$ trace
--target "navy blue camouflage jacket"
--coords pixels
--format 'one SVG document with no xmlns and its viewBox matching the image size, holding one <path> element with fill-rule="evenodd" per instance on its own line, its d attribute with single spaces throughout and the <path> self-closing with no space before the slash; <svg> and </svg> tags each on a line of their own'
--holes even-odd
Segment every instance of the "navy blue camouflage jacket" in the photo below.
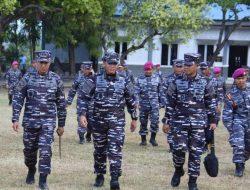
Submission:
<svg viewBox="0 0 250 190">
<path fill-rule="evenodd" d="M 13 100 L 13 109 L 12 122 L 19 121 L 20 112 L 25 101 L 25 107 L 22 125 L 25 127 L 38 127 L 46 125 L 56 125 L 56 115 L 58 118 L 58 126 L 63 127 L 65 126 L 66 114 L 66 105 L 65 100 L 63 83 L 59 76 L 50 71 L 44 76 L 38 74 L 38 72 L 34 73 L 29 73 L 25 74 L 21 81 L 19 82 L 14 95 Z"/>
<path fill-rule="evenodd" d="M 88 105 L 92 99 L 94 105 L 93 112 L 101 115 L 104 117 L 110 114 L 119 114 L 123 113 L 125 104 L 127 105 L 128 112 L 131 114 L 131 119 L 137 119 L 137 115 L 135 103 L 134 88 L 132 82 L 127 78 L 121 77 L 117 72 L 115 76 L 108 76 L 105 71 L 96 75 L 85 80 L 79 92 L 79 111 L 80 115 L 85 115 L 88 111 Z"/>
</svg>

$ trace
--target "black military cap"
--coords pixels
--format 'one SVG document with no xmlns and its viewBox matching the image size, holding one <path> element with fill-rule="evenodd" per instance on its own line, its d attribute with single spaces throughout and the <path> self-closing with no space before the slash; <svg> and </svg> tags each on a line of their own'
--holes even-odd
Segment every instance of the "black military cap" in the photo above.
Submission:
<svg viewBox="0 0 250 190">
<path fill-rule="evenodd" d="M 171 65 L 174 65 L 178 67 L 182 67 L 184 62 L 184 60 L 178 59 L 174 59 L 173 61 L 172 59 Z"/>
<path fill-rule="evenodd" d="M 47 50 L 42 50 L 40 51 L 35 51 L 35 57 L 37 62 L 43 62 L 50 63 L 51 61 L 51 52 Z"/>
<path fill-rule="evenodd" d="M 185 54 L 184 55 L 184 60 L 185 64 L 190 64 L 188 63 L 193 64 L 194 61 L 196 64 L 199 64 L 200 57 L 201 55 L 197 53 L 187 53 Z"/>
</svg>

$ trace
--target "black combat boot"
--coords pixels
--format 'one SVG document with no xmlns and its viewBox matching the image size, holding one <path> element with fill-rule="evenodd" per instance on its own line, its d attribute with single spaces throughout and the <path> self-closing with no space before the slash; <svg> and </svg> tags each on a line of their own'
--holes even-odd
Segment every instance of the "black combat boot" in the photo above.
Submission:
<svg viewBox="0 0 250 190">
<path fill-rule="evenodd" d="M 110 190 L 120 190 L 119 181 L 118 180 L 119 176 L 116 174 L 112 174 L 111 177 L 110 186 Z"/>
<path fill-rule="evenodd" d="M 235 163 L 236 168 L 235 169 L 235 176 L 240 177 L 242 177 L 244 172 L 244 163 Z"/>
<path fill-rule="evenodd" d="M 84 144 L 85 143 L 84 134 L 79 134 L 79 144 Z"/>
<path fill-rule="evenodd" d="M 12 95 L 8 95 L 9 103 L 9 105 L 12 105 Z"/>
<path fill-rule="evenodd" d="M 141 135 L 141 141 L 140 145 L 142 146 L 146 146 L 147 145 L 146 136 L 147 135 Z"/>
<path fill-rule="evenodd" d="M 96 177 L 94 186 L 96 187 L 100 187 L 103 186 L 104 182 L 104 178 L 103 174 L 98 174 Z"/>
<path fill-rule="evenodd" d="M 155 139 L 156 137 L 156 133 L 151 133 L 151 137 L 149 142 L 153 145 L 151 146 L 158 146 L 158 144 Z"/>
<path fill-rule="evenodd" d="M 196 184 L 197 178 L 197 177 L 190 176 L 189 178 L 188 187 L 189 190 L 198 190 L 197 183 Z"/>
<path fill-rule="evenodd" d="M 86 140 L 88 143 L 91 142 L 91 133 L 89 132 L 87 132 L 86 136 Z"/>
<path fill-rule="evenodd" d="M 175 171 L 171 181 L 171 185 L 172 187 L 176 187 L 179 186 L 181 177 L 183 176 L 185 172 L 184 171 L 182 166 L 180 167 L 175 167 Z"/>
<path fill-rule="evenodd" d="M 47 174 L 40 173 L 39 180 L 39 190 L 49 190 L 47 183 Z"/>
<path fill-rule="evenodd" d="M 35 179 L 36 167 L 30 167 L 28 171 L 28 173 L 26 179 L 26 184 L 34 184 L 35 183 Z"/>
</svg>

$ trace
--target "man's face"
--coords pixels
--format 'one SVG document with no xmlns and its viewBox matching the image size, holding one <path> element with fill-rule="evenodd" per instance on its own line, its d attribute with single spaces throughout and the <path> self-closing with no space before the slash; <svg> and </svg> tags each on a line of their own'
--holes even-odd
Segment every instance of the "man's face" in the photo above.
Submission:
<svg viewBox="0 0 250 190">
<path fill-rule="evenodd" d="M 241 76 L 243 77 L 239 77 L 234 80 L 236 85 L 239 89 L 243 89 L 247 87 L 246 86 L 247 76 Z"/>
<path fill-rule="evenodd" d="M 92 73 L 92 69 L 90 68 L 83 68 L 85 69 L 81 69 L 84 75 L 86 76 L 90 76 Z"/>
<path fill-rule="evenodd" d="M 145 71 L 144 69 L 145 76 L 152 76 L 153 72 L 153 69 L 146 69 Z"/>
<path fill-rule="evenodd" d="M 12 65 L 13 70 L 14 69 L 17 69 L 18 68 L 18 64 L 16 64 Z"/>
<path fill-rule="evenodd" d="M 173 70 L 176 76 L 177 75 L 181 75 L 183 72 L 184 71 L 184 67 L 180 65 L 176 66 L 176 65 L 173 66 Z"/>
<path fill-rule="evenodd" d="M 105 62 L 105 67 L 104 67 L 107 74 L 110 75 L 115 75 L 117 70 L 117 64 L 119 63 L 115 62 L 111 63 Z"/>
<path fill-rule="evenodd" d="M 218 78 L 219 76 L 220 78 L 220 73 L 216 73 L 215 75 L 214 73 L 214 77 Z"/>
<path fill-rule="evenodd" d="M 202 74 L 207 77 L 209 76 L 211 72 L 210 73 L 210 68 L 204 68 L 206 69 L 202 68 L 201 71 Z"/>
<path fill-rule="evenodd" d="M 192 63 L 184 63 L 184 73 L 188 76 L 192 76 L 196 74 L 197 72 L 198 67 L 196 63 L 195 65 L 195 62 L 190 62 Z"/>
<path fill-rule="evenodd" d="M 49 69 L 50 63 L 46 62 L 38 62 L 37 67 L 38 72 L 40 75 L 44 75 L 48 73 Z"/>
</svg>

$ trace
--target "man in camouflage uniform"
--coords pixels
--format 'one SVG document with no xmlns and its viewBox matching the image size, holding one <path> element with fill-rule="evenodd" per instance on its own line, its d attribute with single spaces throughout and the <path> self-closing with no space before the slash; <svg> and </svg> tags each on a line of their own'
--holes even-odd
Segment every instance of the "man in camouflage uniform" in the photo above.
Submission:
<svg viewBox="0 0 250 190">
<path fill-rule="evenodd" d="M 217 82 L 221 89 L 222 87 L 223 91 L 223 99 L 224 101 L 224 97 L 226 93 L 226 85 L 225 78 L 221 76 L 221 68 L 219 67 L 214 67 L 213 70 L 213 75 L 217 80 Z"/>
<path fill-rule="evenodd" d="M 13 61 L 12 63 L 12 67 L 9 69 L 5 75 L 6 79 L 6 86 L 8 90 L 9 105 L 13 104 L 12 103 L 12 98 L 16 87 L 18 83 L 21 79 L 22 78 L 22 74 L 20 70 L 18 69 L 18 65 L 19 65 L 17 61 Z"/>
<path fill-rule="evenodd" d="M 27 69 L 28 74 L 29 73 L 34 73 L 32 72 L 36 73 L 37 71 L 36 67 L 38 66 L 36 66 L 37 64 L 37 63 L 35 59 L 33 61 L 32 59 L 31 65 L 32 66 Z"/>
<path fill-rule="evenodd" d="M 206 78 L 207 78 L 210 83 L 212 84 L 214 91 L 215 95 L 214 96 L 216 100 L 216 121 L 217 127 L 220 120 L 222 104 L 224 99 L 224 94 L 223 87 L 218 79 L 213 76 L 211 72 L 211 68 L 212 64 L 209 62 L 201 62 L 200 65 L 201 74 Z M 205 132 L 206 142 L 207 144 L 211 143 L 214 135 L 213 131 L 209 130 L 209 125 L 205 128 Z"/>
<path fill-rule="evenodd" d="M 164 79 L 163 77 L 163 85 L 162 87 L 163 91 L 162 89 L 163 94 L 162 97 L 162 101 L 165 107 L 165 105 L 167 100 L 166 99 L 167 91 L 169 84 L 171 84 L 177 77 L 182 75 L 183 73 L 183 67 L 184 69 L 183 65 L 184 61 L 179 59 L 176 59 L 172 61 L 172 64 L 171 62 L 173 72 L 165 77 Z"/>
<path fill-rule="evenodd" d="M 79 90 L 82 83 L 83 84 L 86 79 L 93 75 L 92 63 L 90 63 L 86 62 L 81 65 L 81 69 L 76 76 L 71 88 L 69 91 L 67 99 L 67 105 L 71 105 L 76 94 Z M 85 140 L 84 136 L 87 130 L 86 138 L 87 142 L 91 142 L 91 125 L 89 122 L 87 129 L 80 126 L 79 119 L 78 106 L 79 108 L 79 101 L 77 97 L 77 119 L 78 123 L 77 132 L 79 136 L 79 144 L 83 144 L 85 141 Z M 89 112 L 87 115 L 87 120 L 89 117 Z M 92 104 L 88 105 L 91 106 Z M 91 108 L 90 110 L 92 110 Z"/>
<path fill-rule="evenodd" d="M 119 64 L 118 67 L 118 71 L 120 75 L 126 77 L 134 84 L 135 84 L 135 79 L 131 70 L 128 69 L 128 66 L 125 62 L 125 60 L 123 64 Z"/>
<path fill-rule="evenodd" d="M 147 123 L 148 125 L 148 120 L 150 117 L 150 130 L 151 134 L 150 143 L 154 146 L 158 146 L 158 143 L 156 141 L 156 135 L 159 129 L 159 111 L 161 100 L 160 102 L 161 89 L 161 82 L 160 78 L 156 75 L 153 75 L 153 66 L 152 62 L 146 62 L 144 66 L 144 74 L 140 76 L 137 80 L 136 87 L 135 85 L 136 95 L 136 101 L 137 107 L 139 107 L 140 129 L 139 133 L 141 136 L 141 141 L 140 145 L 144 146 L 147 145 L 146 135 L 148 134 Z"/>
<path fill-rule="evenodd" d="M 37 68 L 38 72 L 29 73 L 25 74 L 21 81 L 18 84 L 13 99 L 13 116 L 12 114 L 13 129 L 18 132 L 19 126 L 19 116 L 24 103 L 25 101 L 25 107 L 22 125 L 24 129 L 23 139 L 25 164 L 28 168 L 28 174 L 26 178 L 26 184 L 32 184 L 36 181 L 34 177 L 36 172 L 37 154 L 39 149 L 39 162 L 38 167 L 40 175 L 39 178 L 39 188 L 43 190 L 48 189 L 47 182 L 47 175 L 51 173 L 51 158 L 52 154 L 51 145 L 54 140 L 54 130 L 56 126 L 56 115 L 58 118 L 58 125 L 57 132 L 59 136 L 63 135 L 66 116 L 66 105 L 65 101 L 63 83 L 58 75 L 50 71 L 49 70 L 51 55 L 49 51 L 44 50 L 35 52 L 37 62 L 38 60 Z"/>
<path fill-rule="evenodd" d="M 111 176 L 110 187 L 113 190 L 120 189 L 118 179 L 121 174 L 122 149 L 124 141 L 125 133 L 124 129 L 125 125 L 125 119 L 124 106 L 127 105 L 128 111 L 131 115 L 132 120 L 131 125 L 131 131 L 135 131 L 137 117 L 133 85 L 128 78 L 120 77 L 117 72 L 117 65 L 119 61 L 119 55 L 114 52 L 107 52 L 104 57 L 104 72 L 98 74 L 87 80 L 83 85 L 79 94 L 80 122 L 84 128 L 87 124 L 86 114 L 88 110 L 88 102 L 93 97 L 94 106 L 93 117 L 94 122 L 92 128 L 93 126 L 94 157 L 94 169 L 96 174 L 97 174 L 94 186 L 99 187 L 103 185 L 104 181 L 104 175 L 106 172 L 106 168 L 107 156 L 110 163 L 110 172 Z"/>
<path fill-rule="evenodd" d="M 165 78 L 163 83 L 162 92 L 163 93 L 162 96 L 161 96 L 164 107 L 166 106 L 167 99 L 167 92 L 169 84 L 171 84 L 177 77 L 182 75 L 183 73 L 183 66 L 184 60 L 176 59 L 172 61 L 172 65 L 173 73 L 172 73 Z M 171 130 L 170 130 L 167 135 L 167 139 L 171 150 L 172 143 L 172 139 Z M 164 118 L 163 121 L 164 123 Z"/>
<path fill-rule="evenodd" d="M 197 178 L 200 173 L 200 161 L 205 145 L 205 128 L 207 120 L 211 130 L 216 128 L 215 111 L 215 107 L 216 105 L 214 97 L 213 99 L 214 93 L 213 88 L 206 78 L 197 73 L 200 54 L 184 54 L 184 74 L 178 77 L 169 85 L 167 95 L 167 103 L 163 128 L 163 132 L 168 133 L 171 129 L 172 140 L 172 144 L 171 148 L 175 170 L 171 183 L 172 187 L 176 187 L 180 184 L 180 179 L 184 174 L 183 166 L 185 161 L 185 152 L 189 150 L 188 165 L 189 180 L 188 184 L 189 190 L 197 190 Z"/>
<path fill-rule="evenodd" d="M 246 82 L 247 80 L 247 74 L 243 68 L 238 68 L 240 69 L 235 70 L 233 74 L 234 82 L 235 85 L 231 88 L 230 92 L 226 95 L 222 118 L 224 126 L 226 127 L 229 133 L 229 142 L 233 149 L 233 158 L 232 160 L 236 167 L 235 172 L 235 176 L 241 177 L 244 173 L 245 166 L 245 162 L 249 159 L 250 155 L 250 84 Z"/>
<path fill-rule="evenodd" d="M 159 77 L 161 81 L 162 83 L 163 81 L 163 77 L 162 73 L 160 69 L 161 65 L 160 64 L 156 64 L 155 67 L 156 71 L 155 69 L 155 75 Z"/>
</svg>

